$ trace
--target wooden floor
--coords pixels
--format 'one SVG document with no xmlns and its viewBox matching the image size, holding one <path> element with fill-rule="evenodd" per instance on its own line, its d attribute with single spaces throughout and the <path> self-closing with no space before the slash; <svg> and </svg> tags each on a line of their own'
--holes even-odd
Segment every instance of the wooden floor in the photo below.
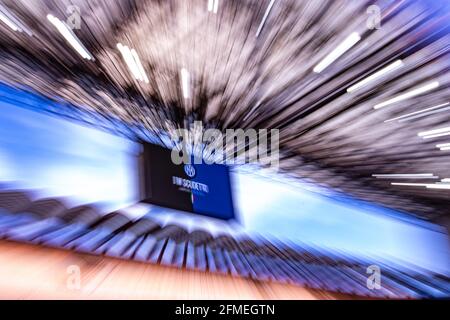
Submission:
<svg viewBox="0 0 450 320">
<path fill-rule="evenodd" d="M 76 253 L 68 251 L 6 241 L 0 241 L 0 299 L 335 299 L 344 297 L 291 285 L 257 281 L 229 276 L 171 268 L 123 260 Z"/>
</svg>

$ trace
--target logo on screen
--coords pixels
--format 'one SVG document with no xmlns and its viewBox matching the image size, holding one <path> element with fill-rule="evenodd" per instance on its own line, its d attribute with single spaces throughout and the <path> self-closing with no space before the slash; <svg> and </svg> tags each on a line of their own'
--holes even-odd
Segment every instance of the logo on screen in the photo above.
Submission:
<svg viewBox="0 0 450 320">
<path fill-rule="evenodd" d="M 186 164 L 184 167 L 184 170 L 188 177 L 193 178 L 195 176 L 196 172 L 194 166 L 190 164 Z"/>
</svg>

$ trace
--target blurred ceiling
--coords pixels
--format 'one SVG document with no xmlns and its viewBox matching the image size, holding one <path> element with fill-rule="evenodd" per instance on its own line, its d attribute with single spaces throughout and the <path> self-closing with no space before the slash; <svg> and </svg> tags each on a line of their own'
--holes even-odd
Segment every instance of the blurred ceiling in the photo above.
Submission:
<svg viewBox="0 0 450 320">
<path fill-rule="evenodd" d="M 450 178 L 450 150 L 441 150 L 435 145 L 450 143 L 450 135 L 418 136 L 421 132 L 450 127 L 449 85 L 450 51 L 449 2 L 425 0 L 390 1 L 300 0 L 88 0 L 0 0 L 1 8 L 22 28 L 20 33 L 0 20 L 0 82 L 31 89 L 56 100 L 68 101 L 81 111 L 73 116 L 83 120 L 83 113 L 94 114 L 115 125 L 119 119 L 131 128 L 127 133 L 131 138 L 145 138 L 147 132 L 157 135 L 201 119 L 207 128 L 267 128 L 280 130 L 281 169 L 284 173 L 316 182 L 359 198 L 411 213 L 425 219 L 437 219 L 450 213 L 450 190 L 441 179 Z M 79 7 L 81 28 L 72 30 L 94 59 L 83 59 L 48 20 L 48 13 L 64 21 L 72 21 L 74 11 L 72 6 Z M 149 82 L 134 79 L 117 46 L 118 42 L 136 50 Z M 356 32 L 361 38 L 320 72 L 315 72 L 318 64 Z M 190 98 L 184 97 L 180 74 L 183 68 L 190 73 Z M 434 176 L 373 177 L 374 174 L 425 174 Z M 348 88 L 371 76 L 371 81 L 353 91 Z M 424 184 L 420 185 L 392 185 L 392 182 Z M 376 13 L 378 7 L 381 14 L 378 25 Z M 436 184 L 437 188 L 428 188 L 427 184 Z M 385 74 L 385 68 L 393 68 Z"/>
</svg>

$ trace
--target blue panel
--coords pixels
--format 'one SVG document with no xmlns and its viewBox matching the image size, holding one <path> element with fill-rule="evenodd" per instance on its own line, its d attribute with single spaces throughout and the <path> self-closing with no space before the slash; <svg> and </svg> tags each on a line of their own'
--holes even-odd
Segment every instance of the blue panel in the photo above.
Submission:
<svg viewBox="0 0 450 320">
<path fill-rule="evenodd" d="M 222 165 L 193 164 L 197 173 L 192 179 L 192 181 L 204 184 L 208 186 L 208 192 L 193 190 L 193 206 L 194 212 L 217 218 L 226 220 L 234 218 L 234 211 L 230 186 L 230 181 L 228 169 L 226 166 Z"/>
</svg>

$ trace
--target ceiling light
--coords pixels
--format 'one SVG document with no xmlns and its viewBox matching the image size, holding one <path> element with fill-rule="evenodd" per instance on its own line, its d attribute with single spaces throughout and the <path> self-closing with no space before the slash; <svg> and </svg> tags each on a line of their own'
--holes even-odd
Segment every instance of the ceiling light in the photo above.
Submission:
<svg viewBox="0 0 450 320">
<path fill-rule="evenodd" d="M 0 11 L 0 20 L 5 23 L 8 27 L 14 31 L 21 31 L 19 27 L 7 17 L 4 13 Z"/>
<path fill-rule="evenodd" d="M 425 187 L 429 189 L 445 189 L 450 190 L 450 184 L 432 184 L 414 183 L 391 183 L 391 185 L 402 186 L 410 186 L 421 187 Z"/>
<path fill-rule="evenodd" d="M 183 97 L 186 99 L 190 98 L 190 90 L 189 86 L 190 82 L 190 75 L 188 71 L 184 68 L 182 68 L 181 71 L 181 79 L 182 83 Z"/>
<path fill-rule="evenodd" d="M 275 0 L 271 0 L 260 24 L 256 33 L 256 37 L 258 37 L 262 30 L 262 29 L 275 2 Z"/>
<path fill-rule="evenodd" d="M 132 49 L 131 52 L 132 55 L 136 64 L 140 75 L 139 80 L 149 83 L 149 81 L 144 69 L 141 62 L 139 57 L 135 49 Z"/>
<path fill-rule="evenodd" d="M 352 47 L 358 42 L 359 42 L 361 38 L 359 34 L 356 32 L 354 32 L 351 34 L 340 44 L 331 52 L 320 62 L 314 67 L 313 71 L 316 73 L 320 73 L 338 58 L 342 55 Z"/>
<path fill-rule="evenodd" d="M 11 29 L 14 31 L 23 32 L 27 33 L 30 37 L 33 35 L 31 31 L 18 19 L 11 13 L 10 13 L 6 7 L 0 4 L 0 20 L 4 23 Z"/>
<path fill-rule="evenodd" d="M 420 173 L 418 174 L 372 174 L 373 177 L 380 178 L 400 179 L 435 179 L 439 177 L 435 176 L 431 173 Z"/>
<path fill-rule="evenodd" d="M 356 90 L 370 82 L 375 80 L 388 73 L 402 66 L 403 66 L 403 64 L 402 60 L 396 60 L 396 61 L 390 64 L 384 68 L 378 71 L 366 78 L 352 86 L 347 89 L 347 92 L 350 93 Z"/>
<path fill-rule="evenodd" d="M 445 107 L 447 108 L 443 108 L 436 110 L 426 112 L 410 117 L 404 118 L 399 120 L 399 122 L 403 122 L 407 121 L 412 120 L 426 116 L 450 110 L 450 107 Z"/>
<path fill-rule="evenodd" d="M 407 114 L 394 118 L 384 121 L 385 123 L 397 120 L 399 120 L 399 122 L 410 120 L 415 118 L 420 117 L 439 112 L 445 111 L 450 109 L 450 108 L 446 108 L 440 109 L 439 108 L 446 106 L 450 104 L 449 101 L 445 103 L 441 104 L 421 110 Z"/>
<path fill-rule="evenodd" d="M 129 47 L 125 46 L 118 42 L 117 47 L 122 55 L 123 58 L 132 74 L 135 79 L 140 79 L 141 77 L 140 73 L 133 56 Z"/>
<path fill-rule="evenodd" d="M 418 136 L 423 137 L 430 136 L 434 136 L 446 133 L 450 133 L 450 127 L 444 127 L 446 128 L 441 128 L 428 131 L 426 131 L 418 133 Z"/>
<path fill-rule="evenodd" d="M 446 189 L 450 190 L 450 184 L 428 184 L 426 187 L 430 189 Z"/>
<path fill-rule="evenodd" d="M 47 18 L 57 29 L 69 43 L 84 59 L 92 60 L 93 58 L 87 50 L 73 32 L 66 24 L 57 18 L 50 14 L 46 16 L 48 17 Z"/>
<path fill-rule="evenodd" d="M 137 80 L 142 81 L 149 84 L 149 80 L 146 74 L 139 57 L 135 49 L 131 49 L 127 46 L 125 46 L 118 42 L 117 47 L 121 53 L 123 58 L 125 61 L 134 78 Z"/>
<path fill-rule="evenodd" d="M 211 12 L 217 13 L 217 12 L 219 9 L 219 0 L 208 0 L 208 11 Z"/>
<path fill-rule="evenodd" d="M 219 2 L 219 0 L 208 0 L 208 11 L 217 14 L 218 10 Z"/>
<path fill-rule="evenodd" d="M 434 89 L 440 86 L 438 81 L 435 81 L 415 89 L 407 92 L 398 96 L 381 103 L 378 104 L 373 107 L 375 109 L 379 109 L 388 105 L 402 101 L 408 99 Z"/>
<path fill-rule="evenodd" d="M 444 133 L 437 134 L 425 136 L 424 135 L 423 139 L 428 139 L 435 138 L 439 137 L 446 136 L 450 135 L 450 132 L 446 132 Z"/>
<path fill-rule="evenodd" d="M 450 143 L 446 143 L 442 144 L 437 144 L 436 146 L 437 148 L 450 147 Z"/>
<path fill-rule="evenodd" d="M 418 183 L 398 183 L 392 182 L 391 185 L 400 186 L 415 186 L 422 187 L 426 187 L 430 184 Z"/>
</svg>

